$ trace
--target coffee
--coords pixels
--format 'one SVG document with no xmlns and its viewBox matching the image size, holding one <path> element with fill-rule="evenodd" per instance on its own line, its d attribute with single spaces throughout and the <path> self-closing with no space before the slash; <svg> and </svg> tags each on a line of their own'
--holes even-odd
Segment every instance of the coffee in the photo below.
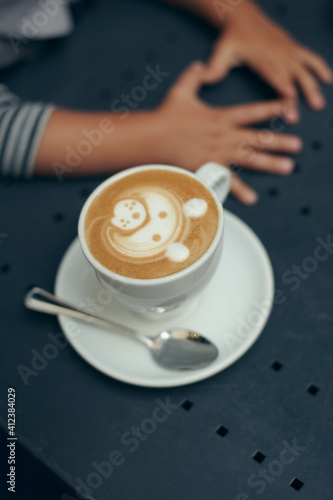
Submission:
<svg viewBox="0 0 333 500">
<path fill-rule="evenodd" d="M 150 168 L 137 171 L 124 176 L 106 186 L 92 201 L 87 211 L 84 222 L 84 236 L 91 255 L 104 267 L 117 274 L 132 278 L 149 279 L 167 276 L 176 273 L 189 266 L 199 259 L 210 246 L 216 234 L 219 222 L 219 212 L 214 198 L 208 189 L 193 177 L 171 169 Z"/>
</svg>

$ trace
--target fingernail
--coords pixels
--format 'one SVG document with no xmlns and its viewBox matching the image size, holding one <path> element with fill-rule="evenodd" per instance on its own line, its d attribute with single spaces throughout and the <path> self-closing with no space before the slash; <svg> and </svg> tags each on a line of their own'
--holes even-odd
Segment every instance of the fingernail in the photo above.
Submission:
<svg viewBox="0 0 333 500">
<path fill-rule="evenodd" d="M 284 95 L 291 98 L 295 98 L 297 96 L 297 92 L 295 88 L 292 86 L 288 86 L 284 88 Z"/>
<path fill-rule="evenodd" d="M 315 106 L 315 109 L 322 109 L 325 105 L 325 100 L 322 95 L 317 95 L 312 97 L 312 103 L 314 108 Z"/>
<path fill-rule="evenodd" d="M 301 140 L 302 139 L 297 138 L 293 138 L 290 143 L 291 148 L 296 151 L 298 151 L 302 148 L 303 144 Z"/>
<path fill-rule="evenodd" d="M 247 191 L 244 197 L 244 201 L 246 204 L 251 205 L 255 204 L 258 200 L 258 196 L 256 192 L 254 191 Z"/>
<path fill-rule="evenodd" d="M 330 71 L 329 70 L 326 74 L 326 82 L 329 83 L 333 83 L 333 73 Z"/>
<path fill-rule="evenodd" d="M 287 158 L 280 161 L 280 169 L 282 173 L 287 173 L 285 174 L 291 173 L 294 167 L 294 162 L 292 159 L 288 158 Z"/>
<path fill-rule="evenodd" d="M 299 113 L 296 111 L 287 111 L 286 114 L 286 118 L 288 122 L 292 123 L 296 123 L 299 119 Z"/>
<path fill-rule="evenodd" d="M 192 68 L 194 71 L 198 71 L 202 69 L 204 66 L 203 62 L 197 61 L 192 64 Z"/>
</svg>

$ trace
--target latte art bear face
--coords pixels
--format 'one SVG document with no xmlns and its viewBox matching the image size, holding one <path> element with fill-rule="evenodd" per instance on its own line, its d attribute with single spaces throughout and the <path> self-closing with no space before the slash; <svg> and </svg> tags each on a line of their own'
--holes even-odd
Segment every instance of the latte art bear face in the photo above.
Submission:
<svg viewBox="0 0 333 500">
<path fill-rule="evenodd" d="M 182 205 L 174 195 L 160 188 L 155 188 L 136 190 L 137 199 L 131 198 L 119 201 L 114 207 L 110 225 L 107 229 L 107 238 L 111 247 L 117 252 L 133 262 L 144 259 L 146 262 L 152 258 L 167 258 L 175 262 L 183 262 L 189 257 L 190 249 L 183 244 L 189 224 L 189 217 L 201 217 L 207 211 L 207 202 L 202 199 L 191 199 Z M 145 202 L 140 203 L 138 196 Z"/>
<path fill-rule="evenodd" d="M 102 191 L 91 204 L 85 219 L 85 233 L 88 246 L 93 256 L 113 272 L 130 277 L 149 279 L 172 274 L 192 264 L 207 250 L 215 236 L 218 224 L 218 211 L 214 199 L 208 190 L 196 180 L 184 174 L 168 170 L 146 170 L 129 175 L 111 184 Z"/>
<path fill-rule="evenodd" d="M 132 230 L 138 228 L 145 220 L 147 215 L 146 210 L 143 204 L 136 200 L 131 199 L 127 199 L 119 202 L 115 205 L 114 210 L 114 215 L 111 220 L 111 224 L 121 229 Z"/>
</svg>

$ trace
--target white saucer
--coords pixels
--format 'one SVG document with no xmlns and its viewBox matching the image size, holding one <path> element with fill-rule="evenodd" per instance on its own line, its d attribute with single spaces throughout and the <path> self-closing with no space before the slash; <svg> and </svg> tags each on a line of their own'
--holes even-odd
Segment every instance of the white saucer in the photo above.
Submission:
<svg viewBox="0 0 333 500">
<path fill-rule="evenodd" d="M 92 299 L 99 308 L 96 313 L 152 335 L 169 326 L 186 326 L 201 333 L 216 344 L 220 356 L 209 366 L 200 370 L 179 372 L 166 370 L 156 364 L 147 348 L 134 339 L 60 315 L 59 322 L 66 337 L 74 349 L 90 364 L 107 375 L 131 384 L 150 387 L 170 387 L 188 384 L 207 378 L 221 371 L 239 359 L 254 343 L 262 331 L 270 313 L 274 290 L 273 272 L 269 258 L 261 242 L 249 227 L 237 217 L 225 210 L 225 224 L 224 245 L 221 261 L 214 277 L 207 287 L 196 301 L 171 319 L 162 319 L 150 321 L 128 311 L 120 304 L 114 300 L 107 305 L 101 303 L 104 297 L 101 286 L 82 253 L 78 240 L 76 238 L 63 257 L 57 273 L 55 288 L 55 294 L 75 304 L 88 306 Z"/>
</svg>

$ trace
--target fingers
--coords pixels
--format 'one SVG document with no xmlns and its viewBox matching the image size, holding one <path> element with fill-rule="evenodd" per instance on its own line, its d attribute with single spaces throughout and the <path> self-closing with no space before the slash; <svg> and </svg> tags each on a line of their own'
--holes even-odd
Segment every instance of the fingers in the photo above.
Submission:
<svg viewBox="0 0 333 500">
<path fill-rule="evenodd" d="M 294 160 L 288 157 L 269 154 L 264 152 L 253 149 L 245 149 L 237 153 L 235 160 L 235 162 L 240 165 L 254 170 L 285 175 L 290 174 L 294 167 Z"/>
<path fill-rule="evenodd" d="M 282 112 L 281 114 L 286 120 L 289 124 L 296 124 L 299 120 L 299 115 L 298 104 L 296 99 L 284 99 L 282 102 Z"/>
<path fill-rule="evenodd" d="M 322 109 L 325 105 L 325 100 L 320 89 L 318 84 L 314 76 L 306 69 L 300 66 L 297 71 L 296 80 L 304 95 L 306 100 L 311 107 L 316 110 Z"/>
<path fill-rule="evenodd" d="M 297 96 L 297 89 L 293 81 L 292 74 L 288 71 L 286 66 L 282 65 L 278 65 L 269 60 L 268 60 L 263 57 L 259 57 L 254 60 L 250 60 L 248 63 L 250 67 L 254 70 L 261 76 L 263 80 L 270 84 L 282 97 L 287 98 L 295 99 Z"/>
<path fill-rule="evenodd" d="M 297 50 L 297 55 L 292 66 L 288 65 L 283 66 L 261 58 L 255 60 L 248 61 L 248 64 L 284 98 L 295 99 L 298 92 L 297 85 L 300 87 L 308 103 L 313 109 L 318 110 L 322 109 L 325 105 L 325 101 L 314 74 L 325 83 L 333 83 L 333 72 L 324 60 L 312 52 L 302 47 Z"/>
<path fill-rule="evenodd" d="M 329 84 L 333 83 L 333 73 L 331 69 L 324 59 L 314 53 L 306 48 L 302 47 L 301 52 L 303 56 L 304 64 L 313 71 L 322 82 Z"/>
<path fill-rule="evenodd" d="M 233 173 L 231 183 L 231 192 L 238 200 L 247 205 L 251 205 L 257 202 L 258 196 L 256 192 L 246 184 L 235 174 Z"/>
<path fill-rule="evenodd" d="M 211 84 L 216 83 L 224 78 L 228 74 L 231 69 L 239 64 L 239 62 L 236 58 L 233 50 L 231 45 L 228 41 L 226 37 L 222 37 L 217 43 L 208 62 L 206 69 L 205 80 L 205 84 Z"/>
<path fill-rule="evenodd" d="M 249 149 L 254 148 L 260 150 L 283 152 L 293 154 L 298 153 L 302 147 L 302 140 L 298 137 L 293 135 L 278 133 L 280 134 L 274 133 L 271 130 L 265 129 L 258 131 L 249 129 L 241 132 L 242 142 L 241 142 L 243 150 L 247 148 Z"/>
<path fill-rule="evenodd" d="M 229 118 L 232 123 L 236 125 L 244 125 L 262 122 L 274 117 L 277 118 L 283 115 L 287 120 L 287 121 L 295 123 L 298 119 L 298 113 L 295 101 L 285 101 L 274 100 L 258 103 L 234 106 L 224 109 L 227 118 Z"/>
<path fill-rule="evenodd" d="M 188 95 L 188 94 L 193 95 L 197 93 L 205 81 L 205 66 L 202 62 L 198 61 L 192 64 L 183 72 L 174 85 L 173 89 Z"/>
</svg>

